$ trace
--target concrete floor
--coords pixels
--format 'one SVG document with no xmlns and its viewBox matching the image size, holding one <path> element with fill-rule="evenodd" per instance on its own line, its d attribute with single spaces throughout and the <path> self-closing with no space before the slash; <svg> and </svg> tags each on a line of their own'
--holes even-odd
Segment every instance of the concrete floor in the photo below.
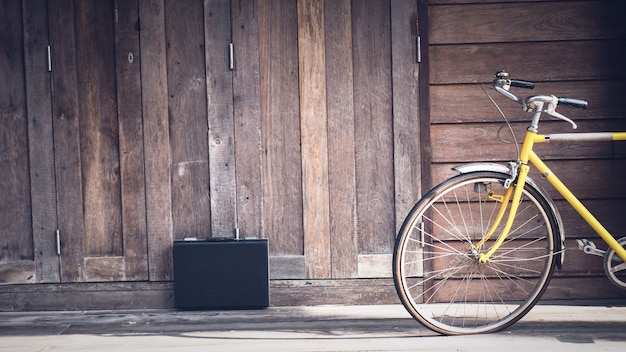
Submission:
<svg viewBox="0 0 626 352">
<path fill-rule="evenodd" d="M 522 320 L 507 330 L 490 335 L 450 337 L 438 335 L 423 327 L 411 318 L 401 305 L 355 306 L 276 307 L 263 310 L 237 311 L 185 311 L 163 310 L 59 312 L 0 312 L 0 352 L 43 351 L 318 351 L 532 351 L 626 351 L 626 305 L 598 303 L 591 305 L 538 305 Z"/>
</svg>

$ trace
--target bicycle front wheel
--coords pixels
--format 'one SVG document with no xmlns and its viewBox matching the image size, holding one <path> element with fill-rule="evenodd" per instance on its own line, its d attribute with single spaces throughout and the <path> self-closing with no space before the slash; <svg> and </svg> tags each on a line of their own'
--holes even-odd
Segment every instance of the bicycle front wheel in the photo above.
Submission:
<svg viewBox="0 0 626 352">
<path fill-rule="evenodd" d="M 486 263 L 479 263 L 478 255 L 489 250 L 500 233 L 508 214 L 488 241 L 484 242 L 480 248 L 475 248 L 493 223 L 502 203 L 497 196 L 504 195 L 505 189 L 503 185 L 508 175 L 495 172 L 472 172 L 451 178 L 430 191 L 415 206 L 405 220 L 396 241 L 393 263 L 394 280 L 397 292 L 403 304 L 412 316 L 427 327 L 437 332 L 450 335 L 494 332 L 510 326 L 526 314 L 539 299 L 549 283 L 555 264 L 555 249 L 558 233 L 556 220 L 547 200 L 535 188 L 528 184 L 524 188 L 518 211 L 506 240 Z"/>
</svg>

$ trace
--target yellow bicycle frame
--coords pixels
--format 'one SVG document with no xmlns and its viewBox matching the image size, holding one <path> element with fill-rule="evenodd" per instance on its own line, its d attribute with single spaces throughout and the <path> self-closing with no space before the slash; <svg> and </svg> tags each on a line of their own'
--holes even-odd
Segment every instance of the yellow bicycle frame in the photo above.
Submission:
<svg viewBox="0 0 626 352">
<path fill-rule="evenodd" d="M 626 132 L 588 133 L 568 133 L 545 135 L 529 130 L 526 134 L 520 153 L 517 184 L 508 189 L 502 199 L 502 205 L 495 222 L 479 243 L 474 247 L 478 248 L 492 235 L 505 213 L 512 193 L 513 197 L 506 224 L 500 235 L 490 250 L 486 253 L 481 253 L 479 261 L 484 264 L 498 249 L 507 237 L 514 220 L 529 170 L 528 162 L 536 167 L 547 180 L 568 202 L 581 216 L 616 253 L 626 263 L 626 251 L 608 231 L 546 165 L 533 150 L 534 144 L 555 141 L 579 141 L 626 140 Z"/>
</svg>

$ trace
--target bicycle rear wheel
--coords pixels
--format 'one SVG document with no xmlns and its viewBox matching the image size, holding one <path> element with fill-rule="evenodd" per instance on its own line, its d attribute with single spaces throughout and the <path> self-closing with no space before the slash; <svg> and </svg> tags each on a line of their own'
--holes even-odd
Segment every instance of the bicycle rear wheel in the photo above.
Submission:
<svg viewBox="0 0 626 352">
<path fill-rule="evenodd" d="M 451 178 L 428 192 L 414 207 L 405 220 L 396 241 L 393 263 L 394 280 L 397 292 L 402 302 L 411 315 L 427 327 L 437 332 L 450 335 L 494 332 L 510 326 L 526 314 L 539 299 L 549 283 L 555 264 L 555 245 L 559 235 L 557 223 L 547 200 L 534 188 L 527 184 L 524 189 L 520 206 L 507 239 L 486 264 L 479 264 L 476 252 L 484 253 L 489 250 L 501 232 L 506 216 L 491 238 L 475 251 L 470 251 L 482 238 L 493 222 L 501 204 L 488 194 L 503 195 L 505 191 L 503 185 L 508 175 L 495 172 L 472 172 Z"/>
</svg>

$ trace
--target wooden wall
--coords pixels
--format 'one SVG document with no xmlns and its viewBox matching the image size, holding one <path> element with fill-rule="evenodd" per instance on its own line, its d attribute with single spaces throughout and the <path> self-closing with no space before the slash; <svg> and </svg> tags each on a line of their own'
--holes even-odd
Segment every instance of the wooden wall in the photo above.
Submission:
<svg viewBox="0 0 626 352">
<path fill-rule="evenodd" d="M 505 69 L 515 78 L 531 80 L 537 83 L 534 91 L 516 90 L 520 95 L 547 94 L 581 98 L 589 101 L 589 108 L 585 111 L 561 106 L 559 111 L 575 120 L 579 126 L 578 131 L 626 131 L 626 108 L 623 97 L 626 87 L 626 67 L 622 58 L 626 50 L 626 28 L 620 18 L 625 6 L 619 1 L 490 1 L 434 0 L 429 2 L 430 107 L 432 155 L 431 181 L 435 184 L 454 174 L 450 167 L 470 161 L 506 162 L 515 158 L 516 149 L 502 119 L 481 88 L 488 87 L 496 71 Z M 537 146 L 537 150 L 555 172 L 616 236 L 623 236 L 623 215 L 626 208 L 626 143 L 586 143 Z M 623 295 L 603 277 L 602 258 L 585 255 L 577 249 L 575 238 L 590 238 L 600 247 L 602 241 L 552 189 L 550 194 L 556 199 L 565 222 L 567 242 L 564 268 L 553 282 L 545 298 L 581 298 Z M 512 122 L 518 141 L 522 138 L 530 118 L 513 102 L 487 89 Z M 572 132 L 569 124 L 545 118 L 540 125 L 540 133 Z M 549 188 L 539 174 L 533 173 L 533 178 Z"/>
<path fill-rule="evenodd" d="M 2 141 L 8 150 L 3 155 L 0 187 L 3 193 L 0 265 L 1 283 L 132 281 L 168 281 L 172 279 L 172 242 L 184 238 L 251 236 L 269 238 L 273 279 L 345 279 L 389 277 L 391 253 L 398 224 L 420 194 L 420 127 L 416 53 L 416 1 L 319 1 L 157 0 L 113 1 L 55 0 L 22 1 L 4 0 L 2 4 L 2 58 L 0 70 L 9 79 L 2 82 Z"/>
</svg>

